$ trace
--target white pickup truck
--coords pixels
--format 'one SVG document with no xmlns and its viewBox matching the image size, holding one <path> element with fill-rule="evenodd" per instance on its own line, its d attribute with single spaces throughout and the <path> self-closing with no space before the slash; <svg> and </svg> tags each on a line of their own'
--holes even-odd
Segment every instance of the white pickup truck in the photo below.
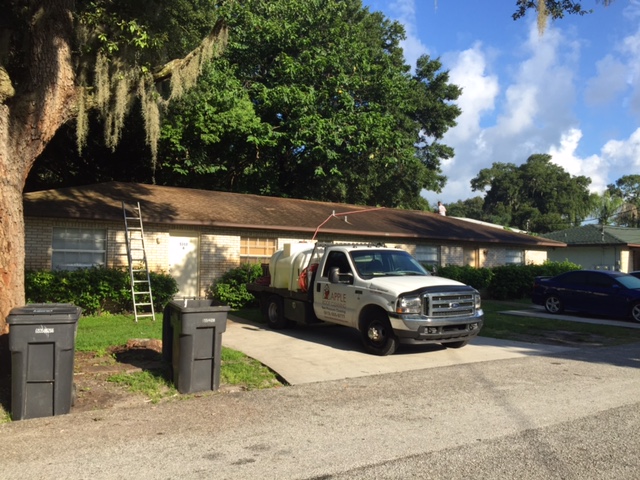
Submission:
<svg viewBox="0 0 640 480">
<path fill-rule="evenodd" d="M 408 253 L 400 249 L 378 246 L 298 243 L 286 245 L 272 256 L 269 265 L 269 276 L 246 287 L 257 297 L 268 325 L 274 329 L 284 328 L 292 322 L 309 324 L 321 321 L 352 327 L 360 331 L 366 352 L 377 355 L 393 354 L 399 344 L 428 344 L 439 343 L 451 348 L 460 348 L 478 334 L 483 324 L 484 316 L 478 291 L 457 281 L 431 275 Z"/>
</svg>

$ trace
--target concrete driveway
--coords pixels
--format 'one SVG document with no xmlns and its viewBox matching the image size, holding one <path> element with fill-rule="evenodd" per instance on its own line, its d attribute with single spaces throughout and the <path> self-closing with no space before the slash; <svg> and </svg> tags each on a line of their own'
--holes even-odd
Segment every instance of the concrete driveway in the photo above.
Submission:
<svg viewBox="0 0 640 480">
<path fill-rule="evenodd" d="M 477 337 L 468 345 L 460 349 L 448 349 L 438 345 L 411 346 L 401 345 L 396 353 L 390 356 L 380 357 L 364 353 L 358 332 L 351 328 L 327 324 L 304 327 L 298 326 L 282 330 L 271 330 L 267 326 L 229 315 L 226 330 L 222 337 L 223 345 L 242 352 L 272 369 L 286 382 L 293 385 L 431 368 L 529 356 L 553 354 L 573 350 L 573 347 L 528 343 L 482 337 Z M 521 316 L 530 316 L 575 322 L 600 324 L 628 328 L 640 328 L 640 324 L 634 322 L 602 318 L 588 318 L 575 314 L 555 315 L 549 314 L 540 306 L 532 305 L 516 310 L 506 310 L 503 314 Z"/>
<path fill-rule="evenodd" d="M 271 330 L 265 325 L 255 323 L 230 315 L 228 319 L 226 332 L 221 337 L 224 346 L 240 351 L 264 364 L 279 374 L 282 379 L 292 385 L 342 379 L 487 361 L 556 353 L 571 350 L 571 347 L 534 344 L 478 337 L 462 349 L 448 349 L 438 345 L 412 346 L 401 345 L 395 354 L 381 357 L 364 353 L 359 334 L 356 330 L 340 326 L 325 324 L 281 330 Z"/>
</svg>

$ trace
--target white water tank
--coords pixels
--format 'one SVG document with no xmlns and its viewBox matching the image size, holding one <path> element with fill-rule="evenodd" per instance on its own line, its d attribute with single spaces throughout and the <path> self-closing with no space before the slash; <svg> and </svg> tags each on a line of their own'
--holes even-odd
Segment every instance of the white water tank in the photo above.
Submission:
<svg viewBox="0 0 640 480">
<path fill-rule="evenodd" d="M 308 265 L 314 247 L 314 243 L 288 243 L 283 245 L 283 249 L 276 252 L 272 255 L 269 265 L 269 270 L 271 278 L 271 286 L 278 288 L 285 288 L 289 290 L 298 290 L 298 278 L 303 269 Z"/>
</svg>

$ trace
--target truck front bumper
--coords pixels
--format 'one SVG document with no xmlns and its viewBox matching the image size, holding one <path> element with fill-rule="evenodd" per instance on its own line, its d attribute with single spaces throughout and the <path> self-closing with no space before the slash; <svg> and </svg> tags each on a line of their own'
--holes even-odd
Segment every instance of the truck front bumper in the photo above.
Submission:
<svg viewBox="0 0 640 480">
<path fill-rule="evenodd" d="M 470 340 L 479 334 L 484 322 L 484 315 L 482 310 L 478 310 L 474 316 L 462 318 L 445 320 L 441 319 L 435 320 L 422 316 L 410 315 L 400 315 L 390 317 L 390 321 L 395 334 L 401 344 L 443 343 L 449 341 L 463 341 Z"/>
</svg>

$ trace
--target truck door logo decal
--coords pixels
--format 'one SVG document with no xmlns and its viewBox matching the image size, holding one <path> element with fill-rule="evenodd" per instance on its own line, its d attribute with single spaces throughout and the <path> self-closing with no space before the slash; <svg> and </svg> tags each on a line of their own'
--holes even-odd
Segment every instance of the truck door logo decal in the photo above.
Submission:
<svg viewBox="0 0 640 480">
<path fill-rule="evenodd" d="M 321 303 L 321 307 L 325 315 L 330 318 L 336 320 L 346 320 L 347 300 L 347 294 L 337 291 L 331 292 L 330 284 L 325 284 L 323 291 L 323 299 Z"/>
</svg>

